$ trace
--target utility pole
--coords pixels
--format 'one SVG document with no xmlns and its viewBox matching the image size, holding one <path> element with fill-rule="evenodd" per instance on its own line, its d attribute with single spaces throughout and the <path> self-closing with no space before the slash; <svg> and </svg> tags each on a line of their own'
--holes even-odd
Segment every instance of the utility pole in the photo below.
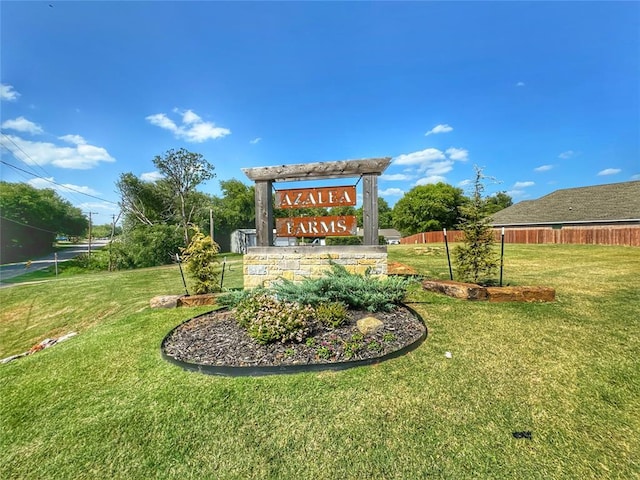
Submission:
<svg viewBox="0 0 640 480">
<path fill-rule="evenodd" d="M 91 253 L 91 249 L 92 231 L 92 215 L 95 214 L 99 214 L 96 212 L 92 212 L 88 211 L 89 218 L 89 222 L 88 249 L 88 256 L 90 260 Z"/>
<path fill-rule="evenodd" d="M 210 236 L 213 242 L 214 233 L 213 214 L 212 208 L 208 209 L 210 210 Z"/>
</svg>

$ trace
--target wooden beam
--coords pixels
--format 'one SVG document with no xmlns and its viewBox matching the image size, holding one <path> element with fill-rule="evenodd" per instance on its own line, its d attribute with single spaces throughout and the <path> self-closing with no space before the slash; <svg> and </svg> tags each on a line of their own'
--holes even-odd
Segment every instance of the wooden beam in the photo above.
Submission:
<svg viewBox="0 0 640 480">
<path fill-rule="evenodd" d="M 363 245 L 378 245 L 378 198 L 377 175 L 373 174 L 365 174 L 363 178 Z"/>
<path fill-rule="evenodd" d="M 390 157 L 366 159 L 311 163 L 249 168 L 242 169 L 249 179 L 256 181 L 279 181 L 283 182 L 288 181 L 319 180 L 336 178 L 357 177 L 366 174 L 380 175 L 387 168 L 391 161 Z"/>
<path fill-rule="evenodd" d="M 255 208 L 256 240 L 257 246 L 266 247 L 273 245 L 273 220 L 272 197 L 272 181 L 257 181 L 255 184 Z"/>
</svg>

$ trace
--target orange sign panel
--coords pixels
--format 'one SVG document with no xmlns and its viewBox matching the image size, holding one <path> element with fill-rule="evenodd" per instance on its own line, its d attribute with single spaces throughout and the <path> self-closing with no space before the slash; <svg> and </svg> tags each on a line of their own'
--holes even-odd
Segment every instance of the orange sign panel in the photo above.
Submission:
<svg viewBox="0 0 640 480">
<path fill-rule="evenodd" d="M 322 216 L 320 217 L 303 217 L 281 218 L 276 218 L 276 233 L 278 237 L 313 237 L 342 236 L 357 235 L 357 218 L 354 216 Z"/>
<path fill-rule="evenodd" d="M 336 187 L 329 187 L 298 189 L 292 189 L 280 190 L 276 192 L 276 208 L 305 208 L 320 207 L 351 206 L 356 205 L 356 190 L 355 186 L 338 186 Z"/>
</svg>

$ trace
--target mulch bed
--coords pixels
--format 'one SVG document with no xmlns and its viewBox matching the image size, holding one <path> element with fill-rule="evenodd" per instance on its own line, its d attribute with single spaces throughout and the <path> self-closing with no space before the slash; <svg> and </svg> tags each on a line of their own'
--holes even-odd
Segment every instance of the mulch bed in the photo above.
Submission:
<svg viewBox="0 0 640 480">
<path fill-rule="evenodd" d="M 233 311 L 217 311 L 191 319 L 177 327 L 165 340 L 163 346 L 165 354 L 183 362 L 205 365 L 226 366 L 267 366 L 320 364 L 369 359 L 385 356 L 413 343 L 425 334 L 425 325 L 409 310 L 402 306 L 391 312 L 379 312 L 374 314 L 364 311 L 350 311 L 348 321 L 344 326 L 330 330 L 318 325 L 311 336 L 312 341 L 306 340 L 301 343 L 276 343 L 261 345 L 248 336 L 246 332 L 238 326 L 233 316 Z M 357 320 L 372 315 L 384 323 L 376 333 L 367 335 L 361 340 L 354 341 L 353 335 L 359 333 L 356 324 Z"/>
</svg>

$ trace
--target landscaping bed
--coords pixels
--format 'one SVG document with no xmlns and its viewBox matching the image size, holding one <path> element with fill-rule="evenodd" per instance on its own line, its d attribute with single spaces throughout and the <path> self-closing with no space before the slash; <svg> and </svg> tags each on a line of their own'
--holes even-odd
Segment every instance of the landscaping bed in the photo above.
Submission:
<svg viewBox="0 0 640 480">
<path fill-rule="evenodd" d="M 175 328 L 165 339 L 162 346 L 164 355 L 179 361 L 191 364 L 230 367 L 314 365 L 380 359 L 421 341 L 426 335 L 426 328 L 418 316 L 406 307 L 400 306 L 393 311 L 372 313 L 365 311 L 350 311 L 347 322 L 338 328 L 327 328 L 317 324 L 312 335 L 302 342 L 276 342 L 263 345 L 252 339 L 243 328 L 239 327 L 231 310 L 212 312 L 191 319 Z M 357 321 L 366 317 L 374 317 L 383 323 L 374 333 L 362 334 L 358 328 Z"/>
</svg>

